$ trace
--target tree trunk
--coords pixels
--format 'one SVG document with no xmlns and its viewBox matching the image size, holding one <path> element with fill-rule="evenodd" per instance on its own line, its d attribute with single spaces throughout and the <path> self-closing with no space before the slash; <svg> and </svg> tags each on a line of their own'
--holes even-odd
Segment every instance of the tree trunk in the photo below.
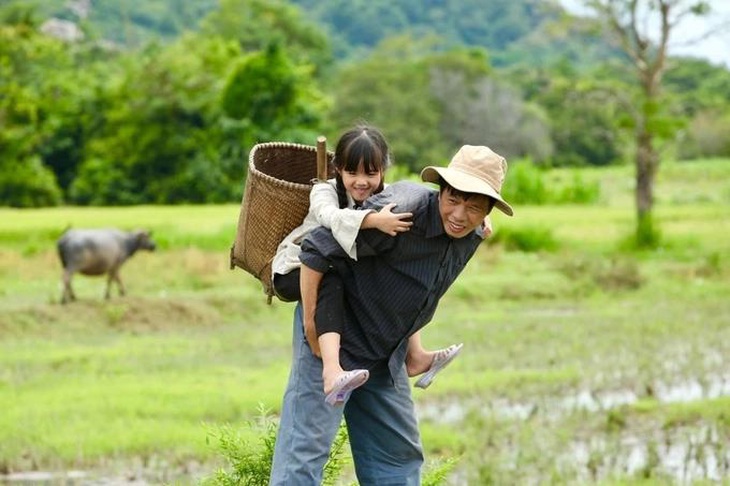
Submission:
<svg viewBox="0 0 730 486">
<path fill-rule="evenodd" d="M 638 247 L 652 247 L 657 244 L 659 236 L 654 224 L 652 213 L 654 198 L 653 199 L 655 177 L 657 172 L 659 157 L 653 145 L 653 135 L 643 126 L 637 131 L 636 180 L 636 187 L 635 191 L 637 214 L 637 222 L 636 235 Z"/>
<path fill-rule="evenodd" d="M 642 129 L 637 135 L 636 177 L 636 204 L 638 215 L 641 216 L 651 213 L 653 205 L 653 191 L 657 165 L 658 156 L 653 147 L 651 134 Z"/>
</svg>

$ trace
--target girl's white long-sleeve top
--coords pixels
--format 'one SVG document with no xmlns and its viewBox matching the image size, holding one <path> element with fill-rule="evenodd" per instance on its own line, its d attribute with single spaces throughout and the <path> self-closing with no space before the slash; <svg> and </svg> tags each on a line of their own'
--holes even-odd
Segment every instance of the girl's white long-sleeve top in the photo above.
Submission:
<svg viewBox="0 0 730 486">
<path fill-rule="evenodd" d="M 301 266 L 300 256 L 300 244 L 304 237 L 315 227 L 322 226 L 331 229 L 333 236 L 352 259 L 357 259 L 356 238 L 364 219 L 372 210 L 364 210 L 354 209 L 354 200 L 348 195 L 348 207 L 343 209 L 339 208 L 335 179 L 331 179 L 324 183 L 319 183 L 314 185 L 310 193 L 310 205 L 309 210 L 302 224 L 291 232 L 279 245 L 275 256 L 272 262 L 272 274 L 286 274 Z"/>
</svg>

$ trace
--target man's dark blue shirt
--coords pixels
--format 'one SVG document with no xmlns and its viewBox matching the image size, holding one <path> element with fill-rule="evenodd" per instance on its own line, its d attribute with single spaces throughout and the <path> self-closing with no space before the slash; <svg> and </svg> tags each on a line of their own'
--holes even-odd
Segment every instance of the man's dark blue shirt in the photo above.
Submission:
<svg viewBox="0 0 730 486">
<path fill-rule="evenodd" d="M 439 211 L 438 192 L 411 182 L 397 182 L 366 201 L 362 208 L 378 210 L 390 203 L 395 203 L 394 212 L 413 212 L 413 225 L 410 230 L 392 237 L 376 229 L 361 230 L 357 238 L 358 261 L 350 259 L 333 237 L 330 230 L 322 227 L 314 229 L 301 244 L 301 262 L 319 272 L 337 271 L 342 279 L 345 293 L 345 318 L 341 340 L 340 360 L 344 369 L 365 368 L 372 369 L 387 363 L 392 373 L 403 363 L 407 349 L 406 340 L 430 321 L 441 298 L 474 254 L 483 239 L 479 229 L 462 238 L 454 239 L 446 234 Z"/>
</svg>

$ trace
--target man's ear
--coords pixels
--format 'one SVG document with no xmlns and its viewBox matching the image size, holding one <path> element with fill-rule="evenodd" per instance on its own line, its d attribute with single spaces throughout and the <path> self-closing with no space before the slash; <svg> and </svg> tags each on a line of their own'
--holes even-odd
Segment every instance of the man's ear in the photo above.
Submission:
<svg viewBox="0 0 730 486">
<path fill-rule="evenodd" d="M 492 198 L 493 197 L 488 197 L 488 202 L 487 215 L 490 214 L 496 205 L 496 199 Z"/>
</svg>

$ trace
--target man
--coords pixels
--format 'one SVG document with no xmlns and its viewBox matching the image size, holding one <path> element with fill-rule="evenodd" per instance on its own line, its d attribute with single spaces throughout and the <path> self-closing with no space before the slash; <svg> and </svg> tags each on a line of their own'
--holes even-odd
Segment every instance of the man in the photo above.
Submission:
<svg viewBox="0 0 730 486">
<path fill-rule="evenodd" d="M 322 469 L 344 412 L 358 481 L 362 485 L 419 485 L 423 456 L 417 421 L 404 362 L 409 337 L 430 321 L 441 298 L 473 255 L 482 241 L 482 222 L 494 206 L 511 216 L 514 211 L 499 195 L 507 168 L 506 160 L 487 147 L 466 145 L 457 152 L 447 167 L 426 167 L 421 174 L 422 180 L 440 184 L 438 192 L 413 183 L 398 182 L 367 200 L 364 207 L 378 209 L 390 203 L 396 203 L 396 210 L 413 213 L 413 225 L 409 231 L 393 236 L 374 230 L 362 230 L 357 239 L 358 260 L 349 259 L 327 229 L 317 228 L 302 242 L 302 302 L 295 310 L 292 368 L 284 400 L 272 468 L 271 485 L 319 485 L 322 479 Z M 319 283 L 326 272 L 337 272 L 344 286 L 345 310 L 340 359 L 344 369 L 365 368 L 370 370 L 370 380 L 353 391 L 343 407 L 333 408 L 325 403 L 322 382 L 322 368 L 314 326 L 314 308 Z"/>
</svg>

